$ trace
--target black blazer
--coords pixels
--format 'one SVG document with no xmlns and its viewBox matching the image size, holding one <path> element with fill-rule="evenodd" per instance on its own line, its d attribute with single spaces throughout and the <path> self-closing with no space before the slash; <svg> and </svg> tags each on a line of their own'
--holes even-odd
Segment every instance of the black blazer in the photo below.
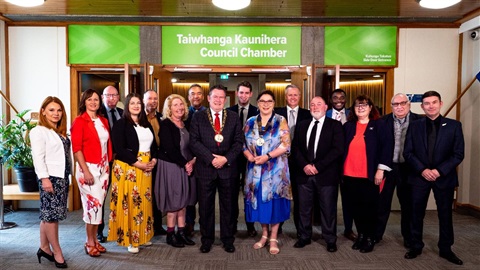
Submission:
<svg viewBox="0 0 480 270">
<path fill-rule="evenodd" d="M 389 133 L 385 128 L 385 122 L 380 119 L 378 120 L 370 120 L 364 133 L 364 138 L 366 146 L 367 166 L 367 172 L 369 181 L 374 181 L 375 174 L 379 164 L 385 165 L 391 168 L 392 166 L 392 158 L 393 140 L 389 139 L 385 134 Z M 350 144 L 354 137 L 356 132 L 357 121 L 348 121 L 344 124 L 345 136 L 345 143 L 344 162 L 348 153 Z"/>
<path fill-rule="evenodd" d="M 214 179 L 218 177 L 222 179 L 228 179 L 238 177 L 237 160 L 239 155 L 242 151 L 245 139 L 241 124 L 237 114 L 225 109 L 226 117 L 222 134 L 224 138 L 219 147 L 214 139 L 215 133 L 211 123 L 208 118 L 207 112 L 209 108 L 194 114 L 190 127 L 190 149 L 197 158 L 195 169 L 195 177 L 202 178 Z M 227 163 L 220 169 L 215 169 L 211 163 L 214 158 L 213 153 L 227 157 Z"/>
<path fill-rule="evenodd" d="M 296 125 L 295 134 L 292 144 L 292 156 L 298 167 L 296 180 L 299 183 L 306 182 L 310 176 L 306 175 L 302 168 L 309 164 L 313 164 L 319 172 L 315 177 L 317 182 L 323 186 L 333 186 L 338 185 L 341 178 L 345 141 L 343 128 L 341 122 L 325 117 L 317 147 L 316 153 L 316 157 L 313 162 L 309 162 L 308 158 L 307 137 L 307 133 L 311 120 L 304 120 Z"/>
<path fill-rule="evenodd" d="M 251 104 L 249 104 L 249 108 L 247 114 L 247 116 L 245 120 L 247 120 L 251 117 L 255 116 L 259 114 L 258 108 L 254 106 Z M 227 108 L 227 110 L 230 110 L 238 114 L 239 114 L 239 105 L 237 104 L 231 107 Z"/>
<path fill-rule="evenodd" d="M 296 117 L 296 124 L 297 124 L 304 120 L 311 120 L 312 117 L 309 110 L 302 108 L 299 107 L 297 119 Z M 287 121 L 288 123 L 288 111 L 286 106 L 284 107 L 278 107 L 274 109 L 275 113 L 282 115 Z"/>
<path fill-rule="evenodd" d="M 112 130 L 112 140 L 116 153 L 115 159 L 119 160 L 131 165 L 137 161 L 137 157 L 139 150 L 139 140 L 133 124 L 129 122 L 124 118 L 120 118 L 115 124 Z M 152 158 L 157 157 L 157 145 L 154 138 L 152 144 L 150 148 L 150 154 Z M 148 127 L 151 131 L 154 135 L 153 129 L 149 123 Z"/>
<path fill-rule="evenodd" d="M 180 143 L 181 136 L 180 135 L 180 129 L 168 118 L 167 118 L 160 122 L 160 132 L 159 130 L 160 145 L 158 154 L 158 158 L 165 161 L 179 165 L 180 167 L 184 167 L 188 160 L 181 154 Z"/>
<path fill-rule="evenodd" d="M 464 157 L 464 139 L 461 122 L 440 116 L 441 120 L 436 139 L 433 165 L 431 169 L 437 169 L 441 176 L 433 183 L 440 188 L 450 188 L 458 186 L 458 178 L 456 168 L 462 161 Z M 424 169 L 429 168 L 428 149 L 427 137 L 426 118 L 422 118 L 409 124 L 403 155 L 406 161 L 410 164 L 413 169 L 408 178 L 409 183 L 416 186 L 426 186 L 431 183 L 424 179 L 421 175 Z"/>
</svg>

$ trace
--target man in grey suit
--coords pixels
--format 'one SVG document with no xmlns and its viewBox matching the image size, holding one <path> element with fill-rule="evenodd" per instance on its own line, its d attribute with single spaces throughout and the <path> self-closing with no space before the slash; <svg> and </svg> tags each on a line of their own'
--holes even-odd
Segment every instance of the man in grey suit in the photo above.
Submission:
<svg viewBox="0 0 480 270">
<path fill-rule="evenodd" d="M 238 104 L 226 109 L 233 111 L 239 115 L 240 122 L 243 127 L 247 119 L 258 114 L 258 108 L 250 104 L 250 100 L 253 94 L 253 91 L 251 83 L 247 81 L 242 81 L 237 85 L 237 89 L 236 93 L 238 100 Z M 246 166 L 247 160 L 242 153 L 239 158 L 238 164 L 239 168 L 239 189 L 243 186 L 245 182 L 245 178 Z M 255 237 L 257 234 L 253 222 L 246 222 L 247 232 L 250 237 Z M 235 206 L 236 206 L 234 216 L 235 221 L 234 228 L 234 234 L 237 230 L 237 227 L 239 212 L 238 202 Z"/>
<path fill-rule="evenodd" d="M 295 137 L 292 143 L 292 155 L 298 167 L 296 178 L 299 198 L 299 237 L 294 247 L 301 248 L 311 243 L 312 233 L 312 216 L 314 200 L 317 200 L 320 209 L 322 234 L 327 244 L 327 252 L 337 252 L 336 239 L 338 186 L 341 178 L 341 168 L 343 164 L 344 144 L 344 133 L 341 123 L 325 116 L 328 106 L 322 97 L 314 97 L 310 103 L 311 120 L 305 120 L 297 124 Z"/>
<path fill-rule="evenodd" d="M 194 172 L 197 180 L 197 189 L 199 208 L 201 239 L 202 244 L 199 250 L 203 253 L 210 252 L 215 236 L 215 196 L 218 188 L 220 204 L 220 235 L 224 250 L 230 253 L 235 252 L 233 229 L 234 221 L 233 216 L 234 204 L 238 195 L 238 169 L 237 162 L 244 144 L 244 137 L 241 124 L 237 114 L 224 108 L 227 91 L 223 85 L 217 85 L 210 88 L 208 98 L 209 108 L 194 114 L 190 127 L 190 148 L 197 159 Z"/>
</svg>

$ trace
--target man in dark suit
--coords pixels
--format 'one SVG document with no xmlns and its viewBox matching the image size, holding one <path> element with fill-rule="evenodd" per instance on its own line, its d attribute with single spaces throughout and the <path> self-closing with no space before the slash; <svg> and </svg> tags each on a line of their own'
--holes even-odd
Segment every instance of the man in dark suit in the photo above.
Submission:
<svg viewBox="0 0 480 270">
<path fill-rule="evenodd" d="M 458 179 L 456 168 L 462 161 L 464 157 L 464 140 L 461 122 L 440 116 L 440 110 L 443 104 L 440 94 L 434 90 L 423 93 L 421 106 L 425 113 L 426 117 L 411 123 L 408 130 L 403 154 L 405 159 L 412 167 L 408 180 L 412 187 L 412 220 L 410 250 L 405 255 L 405 259 L 412 259 L 421 254 L 424 244 L 422 240 L 423 228 L 423 221 L 430 192 L 433 191 L 437 207 L 440 231 L 438 244 L 440 257 L 444 258 L 453 263 L 459 265 L 464 263 L 450 250 L 454 242 L 452 211 L 455 189 L 458 185 Z"/>
<path fill-rule="evenodd" d="M 282 115 L 287 121 L 288 125 L 290 129 L 290 137 L 294 140 L 294 132 L 296 124 L 304 120 L 311 119 L 310 111 L 299 107 L 299 102 L 301 98 L 301 94 L 299 88 L 294 85 L 287 85 L 285 91 L 286 100 L 287 106 L 274 109 L 275 113 Z M 297 168 L 296 162 L 293 159 L 291 155 L 288 159 L 289 161 L 289 167 L 291 178 L 292 191 L 293 199 L 293 209 L 294 223 L 298 235 L 298 225 L 299 221 L 298 206 L 298 200 L 297 185 L 295 179 L 292 175 L 296 175 L 297 170 L 302 170 L 302 168 Z M 283 223 L 281 223 L 279 229 L 278 233 L 282 233 L 282 229 Z"/>
<path fill-rule="evenodd" d="M 401 209 L 401 231 L 404 241 L 404 246 L 409 248 L 409 241 L 411 237 L 410 231 L 411 211 L 411 189 L 407 179 L 410 168 L 403 157 L 404 144 L 409 124 L 421 117 L 410 111 L 410 102 L 406 95 L 402 93 L 398 93 L 392 97 L 391 103 L 392 113 L 385 115 L 382 119 L 384 120 L 386 130 L 390 132 L 389 137 L 393 142 L 393 147 L 392 170 L 389 172 L 385 171 L 385 180 L 379 196 L 375 240 L 377 243 L 382 240 L 387 224 L 391 210 L 391 205 L 394 192 L 396 186 L 397 194 Z"/>
<path fill-rule="evenodd" d="M 190 148 L 196 157 L 195 176 L 197 180 L 197 190 L 199 206 L 201 240 L 202 244 L 199 250 L 203 253 L 209 253 L 214 242 L 215 232 L 215 202 L 216 190 L 218 189 L 220 204 L 220 235 L 224 250 L 230 253 L 235 252 L 233 230 L 234 220 L 232 215 L 238 192 L 238 170 L 237 161 L 244 144 L 244 136 L 238 114 L 224 109 L 226 97 L 226 88 L 221 85 L 211 87 L 208 97 L 209 108 L 203 111 L 195 113 L 190 126 Z"/>
<path fill-rule="evenodd" d="M 155 140 L 159 148 L 160 143 L 159 134 L 160 125 L 162 114 L 157 111 L 158 107 L 158 94 L 153 90 L 147 90 L 143 96 L 143 102 L 145 106 L 145 110 L 149 123 L 151 124 L 154 131 Z M 162 214 L 157 206 L 154 192 L 152 192 L 152 202 L 154 222 L 153 225 L 154 231 L 154 235 L 165 235 L 166 231 L 162 225 Z M 152 187 L 156 186 L 155 185 L 156 174 L 157 170 L 156 171 L 157 166 L 156 165 L 153 171 L 152 169 Z"/>
<path fill-rule="evenodd" d="M 243 127 L 247 119 L 258 114 L 258 108 L 250 104 L 250 100 L 253 94 L 253 91 L 251 83 L 247 81 L 242 81 L 237 85 L 237 89 L 236 93 L 238 100 L 238 104 L 226 109 L 233 111 L 239 115 L 240 122 Z M 243 154 L 240 154 L 238 162 L 239 172 L 240 175 L 239 180 L 239 189 L 244 185 L 246 166 L 247 161 Z M 257 234 L 253 222 L 246 222 L 247 232 L 250 237 L 255 237 Z M 238 231 L 237 230 L 237 226 L 239 213 L 238 203 L 234 205 L 237 207 L 234 209 L 235 213 L 233 214 L 234 218 L 234 232 Z M 237 199 L 238 202 L 238 196 Z"/>
<path fill-rule="evenodd" d="M 192 84 L 188 91 L 188 99 L 190 103 L 187 120 L 185 123 L 186 128 L 189 130 L 191 121 L 195 113 L 202 111 L 206 109 L 202 104 L 204 100 L 204 96 L 202 87 L 198 84 Z M 196 205 L 190 205 L 186 207 L 185 235 L 191 237 L 194 230 L 195 221 L 196 217 Z"/>
<path fill-rule="evenodd" d="M 119 92 L 114 86 L 108 86 L 104 88 L 102 96 L 102 105 L 100 109 L 104 117 L 108 119 L 109 125 L 110 130 L 111 131 L 115 122 L 122 117 L 123 113 L 123 109 L 116 107 L 120 99 Z M 102 222 L 99 224 L 97 232 L 97 239 L 102 243 L 106 242 L 106 238 L 103 233 L 105 225 L 104 220 L 104 212 L 105 207 L 102 207 Z M 108 188 L 109 190 L 111 179 L 111 170 L 110 172 L 110 179 Z M 110 168 L 112 168 L 113 162 L 109 162 Z M 112 148 L 114 154 L 116 149 Z M 104 199 L 103 205 L 105 205 L 105 201 Z M 113 134 L 110 132 L 110 136 Z"/>
<path fill-rule="evenodd" d="M 345 108 L 346 104 L 346 92 L 342 89 L 335 89 L 331 94 L 330 99 L 331 109 L 327 110 L 326 117 L 334 119 L 342 123 L 343 126 L 347 120 L 348 115 L 351 111 Z M 346 238 L 352 241 L 356 241 L 357 237 L 353 230 L 353 216 L 351 204 L 350 199 L 345 193 L 345 188 L 343 182 L 340 183 L 340 188 L 342 207 L 342 211 L 344 223 L 344 231 L 343 233 Z"/>
<path fill-rule="evenodd" d="M 299 237 L 294 247 L 301 248 L 311 243 L 312 231 L 312 211 L 314 204 L 314 200 L 317 199 L 320 209 L 322 234 L 327 244 L 327 252 L 337 252 L 336 239 L 338 187 L 340 182 L 343 162 L 344 146 L 344 134 L 341 122 L 325 117 L 328 106 L 322 97 L 314 97 L 310 103 L 310 112 L 313 118 L 310 120 L 304 120 L 296 125 L 296 134 L 292 144 L 292 156 L 300 170 L 297 171 L 296 179 L 298 191 L 299 214 L 300 218 L 299 223 Z"/>
</svg>

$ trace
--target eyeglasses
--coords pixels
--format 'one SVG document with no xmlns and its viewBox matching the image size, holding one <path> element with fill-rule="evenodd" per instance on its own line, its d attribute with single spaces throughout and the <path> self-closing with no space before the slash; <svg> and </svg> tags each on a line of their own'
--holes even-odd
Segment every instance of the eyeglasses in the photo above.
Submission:
<svg viewBox="0 0 480 270">
<path fill-rule="evenodd" d="M 360 104 L 355 104 L 355 106 L 353 107 L 358 108 L 365 108 L 369 106 L 369 104 L 367 103 L 358 103 Z"/>
<path fill-rule="evenodd" d="M 274 101 L 272 100 L 258 100 L 257 103 L 263 103 L 269 105 L 273 104 Z"/>
<path fill-rule="evenodd" d="M 390 104 L 392 105 L 392 107 L 404 106 L 409 102 L 407 101 L 404 101 L 400 102 Z"/>
<path fill-rule="evenodd" d="M 103 96 L 107 97 L 108 98 L 114 98 L 118 96 L 118 94 L 104 94 Z"/>
</svg>

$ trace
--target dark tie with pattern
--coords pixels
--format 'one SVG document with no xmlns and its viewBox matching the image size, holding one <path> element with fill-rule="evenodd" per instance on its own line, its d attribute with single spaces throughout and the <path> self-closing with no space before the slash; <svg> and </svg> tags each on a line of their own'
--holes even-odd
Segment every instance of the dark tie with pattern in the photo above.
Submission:
<svg viewBox="0 0 480 270">
<path fill-rule="evenodd" d="M 315 157 L 315 141 L 317 130 L 317 128 L 319 121 L 315 121 L 314 125 L 311 131 L 310 136 L 308 143 L 308 158 L 310 162 L 314 162 L 313 161 Z"/>
<path fill-rule="evenodd" d="M 111 116 L 110 129 L 114 128 L 113 127 L 113 125 L 117 119 L 116 117 L 115 110 L 115 109 L 111 109 L 110 112 Z"/>
<path fill-rule="evenodd" d="M 239 118 L 241 122 L 242 127 L 243 126 L 245 122 L 244 115 L 244 113 L 245 107 L 241 107 L 240 114 L 239 113 Z"/>
<path fill-rule="evenodd" d="M 220 126 L 219 113 L 215 113 L 215 120 L 214 124 L 215 128 L 215 132 L 216 134 L 220 134 Z M 220 144 L 220 142 L 217 142 L 217 146 L 221 145 Z"/>
<path fill-rule="evenodd" d="M 430 127 L 428 135 L 428 142 L 427 140 L 428 146 L 428 155 L 430 166 L 433 166 L 434 155 L 434 151 L 436 139 L 436 130 L 434 121 L 430 121 L 426 120 L 429 122 L 430 126 Z"/>
</svg>

